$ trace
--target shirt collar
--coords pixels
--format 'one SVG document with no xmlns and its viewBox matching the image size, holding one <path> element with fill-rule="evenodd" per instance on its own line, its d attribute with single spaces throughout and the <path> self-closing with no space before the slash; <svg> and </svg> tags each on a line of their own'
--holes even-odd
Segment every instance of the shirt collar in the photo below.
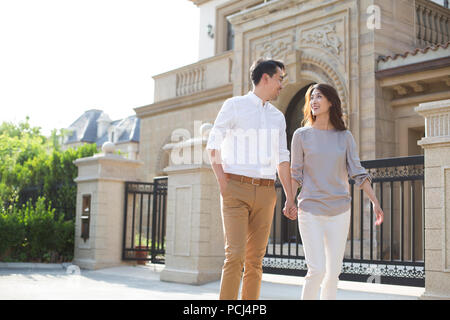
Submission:
<svg viewBox="0 0 450 320">
<path fill-rule="evenodd" d="M 248 95 L 252 101 L 256 103 L 259 106 L 265 107 L 268 106 L 268 100 L 267 102 L 263 104 L 263 100 L 259 97 L 252 91 L 250 91 L 249 90 Z"/>
</svg>

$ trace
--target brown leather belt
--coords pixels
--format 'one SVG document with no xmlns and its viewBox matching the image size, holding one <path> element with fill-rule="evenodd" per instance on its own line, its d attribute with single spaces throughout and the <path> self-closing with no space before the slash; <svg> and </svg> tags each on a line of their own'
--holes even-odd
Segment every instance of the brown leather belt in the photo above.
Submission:
<svg viewBox="0 0 450 320">
<path fill-rule="evenodd" d="M 258 186 L 273 186 L 275 181 L 271 179 L 253 178 L 245 176 L 228 173 L 225 173 L 227 177 L 228 177 L 233 180 L 238 181 L 242 183 L 246 183 Z"/>
</svg>

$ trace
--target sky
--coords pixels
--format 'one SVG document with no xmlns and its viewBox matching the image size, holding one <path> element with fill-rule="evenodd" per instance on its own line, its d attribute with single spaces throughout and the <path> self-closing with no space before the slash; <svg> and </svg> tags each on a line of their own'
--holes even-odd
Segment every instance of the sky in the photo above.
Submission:
<svg viewBox="0 0 450 320">
<path fill-rule="evenodd" d="M 191 1 L 185 0 L 0 0 L 0 123 L 4 121 L 21 122 L 29 115 L 31 125 L 42 127 L 41 132 L 47 135 L 54 129 L 66 128 L 88 109 L 99 109 L 105 111 L 113 121 L 135 114 L 133 108 L 153 103 L 154 82 L 152 76 L 198 61 L 199 10 Z"/>
</svg>

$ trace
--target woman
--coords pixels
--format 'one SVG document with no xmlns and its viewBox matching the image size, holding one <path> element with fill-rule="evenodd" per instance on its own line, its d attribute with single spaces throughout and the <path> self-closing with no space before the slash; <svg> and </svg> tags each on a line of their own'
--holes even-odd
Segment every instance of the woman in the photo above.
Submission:
<svg viewBox="0 0 450 320">
<path fill-rule="evenodd" d="M 349 228 L 351 200 L 349 189 L 348 176 L 355 180 L 355 185 L 366 192 L 372 203 L 376 217 L 376 225 L 381 225 L 384 215 L 379 203 L 371 186 L 371 177 L 361 165 L 359 159 L 355 142 L 351 133 L 346 127 L 342 118 L 341 102 L 335 88 L 325 84 L 315 84 L 308 89 L 305 98 L 303 127 L 296 130 L 292 138 L 291 155 L 292 194 L 295 198 L 299 186 L 303 186 L 298 198 L 298 212 L 284 212 L 287 217 L 294 221 L 298 213 L 298 222 L 308 269 L 302 294 L 302 299 L 316 299 L 322 283 L 320 299 L 336 299 L 338 279 L 341 270 Z"/>
</svg>

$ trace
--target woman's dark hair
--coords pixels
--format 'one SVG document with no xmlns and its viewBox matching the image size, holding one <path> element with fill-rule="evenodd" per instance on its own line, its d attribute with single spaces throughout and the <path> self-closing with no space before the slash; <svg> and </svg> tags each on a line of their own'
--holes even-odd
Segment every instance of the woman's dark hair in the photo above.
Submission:
<svg viewBox="0 0 450 320">
<path fill-rule="evenodd" d="M 284 71 L 285 67 L 284 65 L 281 61 L 273 60 L 268 60 L 264 58 L 260 58 L 253 63 L 250 69 L 250 73 L 251 79 L 254 85 L 256 86 L 260 81 L 264 73 L 268 74 L 271 78 L 277 71 L 277 67 Z"/>
<path fill-rule="evenodd" d="M 343 114 L 341 105 L 341 101 L 337 92 L 333 87 L 327 84 L 319 83 L 321 84 L 315 84 L 310 86 L 305 95 L 304 114 L 304 118 L 301 125 L 311 126 L 315 122 L 316 118 L 312 113 L 310 102 L 312 93 L 315 89 L 321 92 L 327 99 L 331 104 L 329 111 L 330 115 L 330 121 L 334 128 L 338 130 L 347 130 L 343 117 Z"/>
</svg>

